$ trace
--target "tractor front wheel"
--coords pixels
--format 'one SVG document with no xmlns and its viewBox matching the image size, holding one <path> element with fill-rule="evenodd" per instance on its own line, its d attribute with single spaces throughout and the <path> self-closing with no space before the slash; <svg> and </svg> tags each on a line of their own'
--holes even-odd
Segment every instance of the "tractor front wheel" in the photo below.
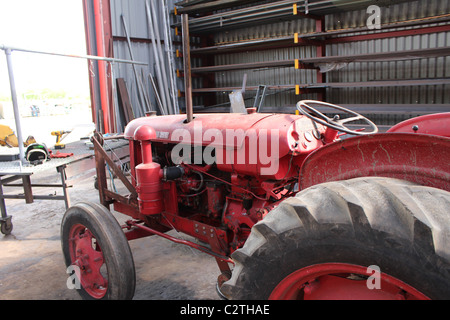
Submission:
<svg viewBox="0 0 450 320">
<path fill-rule="evenodd" d="M 398 180 L 383 178 L 359 178 L 353 180 L 328 183 L 312 187 L 283 202 L 254 227 L 244 247 L 234 253 L 232 257 L 236 263 L 231 279 L 222 285 L 221 292 L 226 298 L 243 300 L 254 299 L 355 300 L 385 300 L 450 299 L 450 216 L 447 211 L 450 206 L 450 193 L 442 190 L 421 186 Z"/>
<path fill-rule="evenodd" d="M 93 300 L 128 300 L 133 298 L 135 287 L 135 269 L 132 254 L 128 242 L 122 229 L 115 218 L 105 207 L 91 203 L 81 203 L 68 209 L 63 218 L 61 229 L 62 248 L 66 264 L 69 271 L 74 272 L 75 277 L 72 289 L 77 289 L 79 293 L 84 299 Z"/>
</svg>

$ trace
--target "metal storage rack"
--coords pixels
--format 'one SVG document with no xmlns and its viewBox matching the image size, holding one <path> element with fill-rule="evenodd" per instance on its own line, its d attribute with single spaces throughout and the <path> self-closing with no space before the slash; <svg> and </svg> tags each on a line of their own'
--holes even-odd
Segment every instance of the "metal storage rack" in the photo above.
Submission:
<svg viewBox="0 0 450 320">
<path fill-rule="evenodd" d="M 192 96 L 202 95 L 210 97 L 203 101 L 206 112 L 227 110 L 219 103 L 219 108 L 208 107 L 214 104 L 216 95 L 240 89 L 236 85 L 224 86 L 216 86 L 215 74 L 237 70 L 251 70 L 271 68 L 290 68 L 298 70 L 315 70 L 316 77 L 315 82 L 282 84 L 273 81 L 265 84 L 268 91 L 287 90 L 294 91 L 300 101 L 305 94 L 314 94 L 317 100 L 326 100 L 329 89 L 356 88 L 381 88 L 443 86 L 450 84 L 450 78 L 446 75 L 439 77 L 396 79 L 397 78 L 369 81 L 338 82 L 327 79 L 327 74 L 320 71 L 320 66 L 327 64 L 417 60 L 450 56 L 450 47 L 446 46 L 425 49 L 403 50 L 376 53 L 341 55 L 327 55 L 327 47 L 333 44 L 354 43 L 365 41 L 421 35 L 438 34 L 450 32 L 450 12 L 442 14 L 417 18 L 384 22 L 379 30 L 370 30 L 366 27 L 349 27 L 336 30 L 326 28 L 326 15 L 332 15 L 334 8 L 331 1 L 317 1 L 313 3 L 306 1 L 182 1 L 174 11 L 175 14 L 189 14 L 189 27 L 191 35 L 191 50 L 192 60 L 198 62 L 191 68 L 192 76 L 197 84 L 192 90 Z M 256 23 L 270 25 L 278 21 L 291 21 L 295 19 L 311 19 L 316 28 L 313 32 L 255 39 L 247 39 L 225 43 L 215 43 L 211 35 L 238 29 L 243 30 Z M 214 57 L 223 54 L 234 54 L 290 48 L 298 46 L 308 46 L 315 50 L 315 56 L 310 58 L 298 57 L 293 59 L 227 64 L 216 64 Z M 450 107 L 446 108 L 446 104 L 422 104 L 410 104 L 411 113 L 422 114 L 450 111 Z M 386 103 L 370 103 L 358 107 L 367 114 L 385 113 Z M 398 113 L 405 114 L 408 104 L 392 105 L 393 113 L 398 108 Z M 249 85 L 244 89 L 248 92 L 256 92 L 260 85 Z M 367 1 L 353 1 L 353 5 L 367 5 Z M 180 36 L 180 23 L 172 25 Z M 185 77 L 180 70 L 178 76 Z M 183 97 L 185 92 L 180 92 L 179 96 Z M 286 105 L 279 110 L 286 111 Z M 177 57 L 181 58 L 183 54 L 179 53 Z M 274 105 L 269 110 L 275 110 Z"/>
</svg>

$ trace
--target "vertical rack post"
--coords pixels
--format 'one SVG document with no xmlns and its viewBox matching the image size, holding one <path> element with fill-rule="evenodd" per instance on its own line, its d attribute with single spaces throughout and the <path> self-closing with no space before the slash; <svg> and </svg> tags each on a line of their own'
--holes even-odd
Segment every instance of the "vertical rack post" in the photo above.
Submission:
<svg viewBox="0 0 450 320">
<path fill-rule="evenodd" d="M 316 19 L 316 32 L 321 33 L 319 32 L 324 32 L 325 28 L 325 21 L 324 17 L 319 17 L 321 18 Z M 316 56 L 319 57 L 325 57 L 326 55 L 326 45 L 323 41 L 321 44 L 317 46 L 317 52 Z M 317 70 L 317 81 L 315 81 L 319 84 L 327 82 L 326 81 L 326 75 L 319 70 Z M 327 100 L 326 99 L 326 89 L 323 89 L 318 95 L 318 100 L 323 101 Z"/>
<path fill-rule="evenodd" d="M 187 14 L 182 14 L 182 32 L 183 46 L 184 68 L 185 95 L 186 110 L 187 118 L 187 122 L 189 123 L 193 121 L 193 112 L 192 89 L 191 64 L 190 46 L 189 23 L 189 18 Z"/>
</svg>

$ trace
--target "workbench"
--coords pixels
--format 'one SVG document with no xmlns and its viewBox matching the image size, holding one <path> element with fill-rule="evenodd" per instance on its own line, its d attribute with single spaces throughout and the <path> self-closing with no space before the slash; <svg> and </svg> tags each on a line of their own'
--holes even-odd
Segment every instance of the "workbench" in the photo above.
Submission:
<svg viewBox="0 0 450 320">
<path fill-rule="evenodd" d="M 10 234 L 12 230 L 12 216 L 8 216 L 7 212 L 5 199 L 24 199 L 27 204 L 32 203 L 36 200 L 64 200 L 66 209 L 70 208 L 70 197 L 67 189 L 72 187 L 75 182 L 96 174 L 96 168 L 94 156 L 94 151 L 85 140 L 67 144 L 65 149 L 61 150 L 52 150 L 53 155 L 57 152 L 72 154 L 69 158 L 51 158 L 50 160 L 38 165 L 22 165 L 21 160 L 13 161 L 0 162 L 0 205 L 1 215 L 0 219 L 1 231 L 4 235 Z M 125 140 L 107 140 L 104 146 L 105 151 L 109 153 L 111 158 L 116 160 L 120 164 L 128 162 L 129 153 L 128 142 Z M 31 177 L 35 174 L 56 169 L 60 177 L 60 183 L 56 184 L 32 184 Z M 62 188 L 63 195 L 33 195 L 33 188 Z M 18 187 L 23 188 L 23 193 L 17 194 L 5 194 L 3 189 L 7 187 Z"/>
</svg>

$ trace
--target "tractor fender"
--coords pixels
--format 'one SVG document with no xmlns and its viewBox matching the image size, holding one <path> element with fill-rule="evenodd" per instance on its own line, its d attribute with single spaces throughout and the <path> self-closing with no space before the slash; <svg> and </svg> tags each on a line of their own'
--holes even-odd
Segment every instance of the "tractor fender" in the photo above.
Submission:
<svg viewBox="0 0 450 320">
<path fill-rule="evenodd" d="M 367 136 L 355 137 L 333 143 L 315 151 L 307 157 L 302 165 L 300 172 L 299 185 L 301 190 L 319 184 L 327 182 L 345 180 L 361 177 L 377 176 L 400 179 L 427 186 L 450 191 L 450 139 L 434 135 L 399 133 L 387 133 Z"/>
<path fill-rule="evenodd" d="M 431 114 L 418 117 L 407 120 L 396 125 L 391 128 L 387 133 L 415 133 L 435 135 L 446 137 L 450 137 L 450 113 L 442 113 L 438 114 Z"/>
</svg>

